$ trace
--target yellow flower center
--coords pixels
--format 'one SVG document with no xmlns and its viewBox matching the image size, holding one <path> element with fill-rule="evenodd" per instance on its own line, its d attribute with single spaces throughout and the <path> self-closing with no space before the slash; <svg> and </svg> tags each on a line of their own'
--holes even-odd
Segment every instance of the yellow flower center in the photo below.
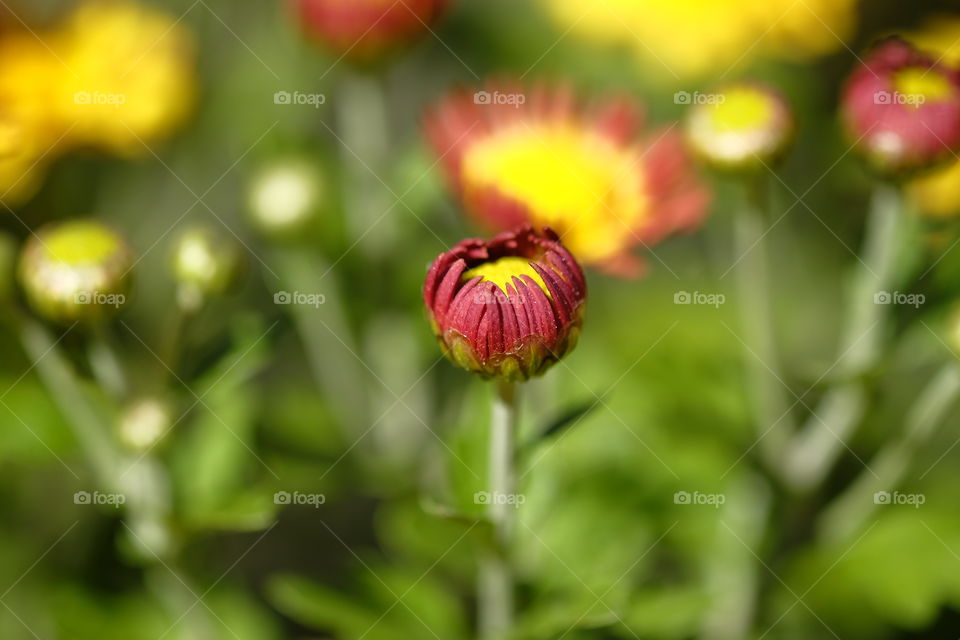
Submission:
<svg viewBox="0 0 960 640">
<path fill-rule="evenodd" d="M 760 129 L 766 126 L 774 116 L 774 108 L 771 97 L 762 91 L 752 87 L 735 87 L 721 93 L 722 101 L 715 105 L 711 112 L 711 123 L 717 132 L 734 132 Z"/>
<path fill-rule="evenodd" d="M 646 216 L 647 201 L 643 191 L 641 159 L 635 149 L 623 149 L 604 136 L 569 125 L 555 123 L 551 124 L 521 124 L 501 131 L 474 145 L 464 157 L 463 179 L 468 198 L 479 196 L 491 188 L 526 207 L 534 225 L 551 225 L 561 236 L 566 246 L 580 259 L 588 262 L 601 260 L 617 253 L 633 239 L 632 232 Z"/>
<path fill-rule="evenodd" d="M 531 277 L 549 297 L 549 292 L 542 278 L 531 265 L 529 260 L 524 258 L 511 256 L 485 263 L 466 271 L 461 277 L 465 282 L 478 276 L 497 285 L 503 292 L 507 291 L 506 284 L 511 282 L 514 276 L 519 277 L 526 274 Z"/>
<path fill-rule="evenodd" d="M 907 98 L 906 104 L 911 104 L 918 107 L 925 102 L 945 100 L 952 96 L 953 86 L 943 74 L 935 70 L 911 67 L 897 72 L 894 76 L 893 82 L 895 90 Z"/>
<path fill-rule="evenodd" d="M 48 258 L 55 262 L 74 265 L 104 263 L 115 255 L 122 245 L 115 233 L 99 224 L 84 222 L 74 222 L 62 225 L 44 238 L 43 242 Z"/>
</svg>

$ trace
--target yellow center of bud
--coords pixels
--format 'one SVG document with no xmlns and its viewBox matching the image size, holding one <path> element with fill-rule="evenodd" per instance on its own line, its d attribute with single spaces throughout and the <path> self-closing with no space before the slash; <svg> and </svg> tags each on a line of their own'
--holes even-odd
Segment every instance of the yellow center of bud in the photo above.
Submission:
<svg viewBox="0 0 960 640">
<path fill-rule="evenodd" d="M 60 226 L 43 239 L 43 244 L 47 258 L 54 262 L 72 265 L 95 264 L 106 262 L 121 249 L 121 241 L 113 231 L 99 224 L 87 222 L 70 222 Z"/>
<path fill-rule="evenodd" d="M 711 122 L 715 130 L 722 133 L 761 129 L 767 126 L 774 116 L 774 109 L 773 98 L 765 92 L 754 87 L 746 86 L 739 86 L 727 90 L 720 94 L 723 100 L 712 107 L 711 114 Z"/>
<path fill-rule="evenodd" d="M 946 100 L 952 95 L 954 88 L 948 79 L 941 73 L 933 69 L 927 69 L 916 67 L 910 67 L 897 72 L 894 76 L 893 83 L 895 90 L 907 98 L 906 103 L 918 107 L 925 102 Z"/>
<path fill-rule="evenodd" d="M 647 215 L 647 205 L 642 182 L 642 163 L 636 150 L 619 147 L 608 138 L 573 125 L 556 123 L 541 125 L 520 125 L 505 129 L 473 145 L 464 157 L 463 176 L 468 198 L 482 195 L 490 188 L 524 205 L 534 224 L 551 226 L 561 234 L 567 247 L 583 261 L 598 261 L 615 254 L 634 238 L 631 233 Z"/>
<path fill-rule="evenodd" d="M 478 276 L 482 277 L 486 281 L 492 282 L 505 292 L 507 283 L 512 283 L 512 278 L 528 274 L 540 287 L 549 298 L 550 294 L 542 278 L 532 267 L 529 260 L 524 258 L 511 256 L 485 263 L 468 270 L 462 275 L 462 279 L 466 281 Z"/>
</svg>

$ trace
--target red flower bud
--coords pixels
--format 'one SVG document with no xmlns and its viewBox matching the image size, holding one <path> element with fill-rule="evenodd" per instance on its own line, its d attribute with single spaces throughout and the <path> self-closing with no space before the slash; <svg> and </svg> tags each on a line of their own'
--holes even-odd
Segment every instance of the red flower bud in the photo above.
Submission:
<svg viewBox="0 0 960 640">
<path fill-rule="evenodd" d="M 307 31 L 336 55 L 340 55 L 356 62 L 368 62 L 380 58 L 384 54 L 421 36 L 440 15 L 448 4 L 450 0 L 296 0 L 296 7 L 300 18 Z"/>
<path fill-rule="evenodd" d="M 524 380 L 539 375 L 574 348 L 580 331 L 586 294 L 586 282 L 581 268 L 551 229 L 544 227 L 541 234 L 527 224 L 514 231 L 502 233 L 490 240 L 466 239 L 436 259 L 428 272 L 424 288 L 424 299 L 432 326 L 444 352 L 454 363 L 485 378 Z"/>
<path fill-rule="evenodd" d="M 886 175 L 898 176 L 929 167 L 953 155 L 954 150 L 960 148 L 960 73 L 919 52 L 910 43 L 892 37 L 880 43 L 872 49 L 862 65 L 849 76 L 842 98 L 842 114 L 848 135 L 857 145 L 873 168 Z"/>
</svg>

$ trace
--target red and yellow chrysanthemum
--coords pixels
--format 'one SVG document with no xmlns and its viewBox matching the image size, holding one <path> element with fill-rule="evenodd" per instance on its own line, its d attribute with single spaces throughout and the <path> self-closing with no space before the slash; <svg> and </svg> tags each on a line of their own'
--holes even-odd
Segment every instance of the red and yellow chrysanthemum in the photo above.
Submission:
<svg viewBox="0 0 960 640">
<path fill-rule="evenodd" d="M 451 181 L 468 211 L 490 230 L 508 230 L 525 223 L 554 228 L 572 253 L 581 261 L 620 275 L 638 275 L 643 263 L 629 252 L 637 245 L 648 246 L 677 231 L 692 229 L 702 220 L 710 195 L 695 173 L 679 133 L 672 128 L 639 136 L 642 119 L 635 105 L 626 100 L 611 100 L 588 109 L 579 104 L 570 89 L 541 86 L 527 91 L 518 85 L 497 85 L 478 92 L 458 91 L 443 99 L 426 117 L 426 134 L 433 148 L 443 161 Z"/>
<path fill-rule="evenodd" d="M 841 109 L 848 135 L 872 167 L 881 173 L 900 177 L 929 168 L 954 156 L 960 148 L 960 71 L 942 63 L 935 56 L 920 51 L 908 42 L 894 37 L 876 44 L 847 80 L 842 97 Z"/>
</svg>

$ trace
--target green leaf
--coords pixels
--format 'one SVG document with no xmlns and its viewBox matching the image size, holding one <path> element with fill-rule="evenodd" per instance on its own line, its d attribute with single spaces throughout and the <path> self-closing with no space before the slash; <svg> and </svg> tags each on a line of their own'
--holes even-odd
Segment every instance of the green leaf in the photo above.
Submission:
<svg viewBox="0 0 960 640">
<path fill-rule="evenodd" d="M 403 633 L 392 633 L 388 626 L 376 623 L 383 611 L 378 612 L 366 604 L 339 591 L 306 579 L 290 575 L 281 575 L 272 577 L 267 585 L 267 597 L 282 613 L 303 625 L 320 630 L 329 631 L 342 640 L 357 638 L 364 634 L 371 640 L 404 640 Z"/>
<path fill-rule="evenodd" d="M 531 449 L 538 444 L 544 441 L 560 434 L 566 429 L 577 425 L 592 412 L 602 403 L 594 398 L 577 405 L 563 413 L 548 423 L 546 427 L 541 430 L 524 445 L 522 449 Z"/>
<path fill-rule="evenodd" d="M 797 593 L 809 593 L 804 600 L 845 638 L 872 638 L 880 634 L 887 624 L 916 630 L 930 625 L 943 605 L 960 602 L 960 562 L 955 555 L 960 546 L 960 522 L 953 511 L 953 498 L 947 496 L 940 513 L 927 493 L 928 503 L 919 509 L 906 505 L 884 505 L 879 520 L 852 539 L 833 546 L 812 548 L 796 556 L 791 568 L 791 588 Z M 784 593 L 780 605 L 785 608 L 793 604 L 794 598 Z M 803 612 L 793 611 L 799 617 Z"/>
<path fill-rule="evenodd" d="M 632 595 L 630 606 L 623 618 L 618 635 L 624 638 L 634 638 L 638 635 L 642 637 L 670 640 L 690 637 L 695 634 L 700 624 L 708 599 L 702 591 L 693 587 L 681 588 L 659 587 L 645 589 Z"/>
<path fill-rule="evenodd" d="M 457 594 L 449 588 L 433 563 L 415 566 L 399 566 L 380 563 L 369 565 L 370 570 L 363 573 L 363 580 L 373 599 L 382 610 L 390 610 L 384 621 L 392 628 L 406 628 L 408 637 L 430 638 L 436 636 L 448 640 L 467 639 L 466 616 L 462 608 L 462 604 Z M 448 551 L 455 553 L 457 549 L 450 547 L 439 547 L 434 549 L 435 560 L 439 560 Z"/>
<path fill-rule="evenodd" d="M 205 523 L 223 522 L 224 513 L 237 509 L 236 494 L 250 485 L 250 478 L 272 473 L 255 450 L 254 428 L 259 399 L 248 379 L 266 362 L 267 344 L 261 324 L 241 328 L 234 347 L 212 369 L 198 387 L 193 424 L 179 424 L 176 429 L 185 431 L 178 434 L 171 455 L 171 464 L 177 496 L 177 504 L 188 526 L 200 526 Z"/>
<path fill-rule="evenodd" d="M 5 424 L 4 437 L 0 439 L 0 460 L 16 461 L 22 463 L 51 463 L 59 465 L 53 454 L 62 456 L 76 449 L 75 441 L 66 423 L 46 392 L 34 376 L 29 375 L 21 379 L 6 377 L 0 380 L 0 392 L 3 402 L 0 406 L 0 419 Z"/>
</svg>

